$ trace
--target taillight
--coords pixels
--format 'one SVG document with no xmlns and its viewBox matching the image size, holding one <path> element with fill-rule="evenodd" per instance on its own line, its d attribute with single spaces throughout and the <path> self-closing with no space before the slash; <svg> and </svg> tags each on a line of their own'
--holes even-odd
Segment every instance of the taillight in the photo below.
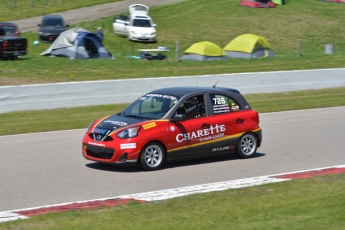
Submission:
<svg viewBox="0 0 345 230">
<path fill-rule="evenodd" d="M 2 49 L 5 50 L 9 49 L 8 48 L 8 42 L 6 41 L 4 41 L 2 45 Z"/>
</svg>

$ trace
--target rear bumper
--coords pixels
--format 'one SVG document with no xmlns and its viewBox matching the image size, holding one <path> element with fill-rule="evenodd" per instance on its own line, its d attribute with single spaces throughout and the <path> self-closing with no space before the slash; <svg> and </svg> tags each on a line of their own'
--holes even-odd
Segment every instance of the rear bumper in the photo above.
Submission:
<svg viewBox="0 0 345 230">
<path fill-rule="evenodd" d="M 11 57 L 18 56 L 22 56 L 27 54 L 27 50 L 23 50 L 25 51 L 2 51 L 1 56 L 4 57 Z"/>
<path fill-rule="evenodd" d="M 258 139 L 258 147 L 260 147 L 262 142 L 262 130 L 260 129 L 254 132 L 256 135 Z"/>
</svg>

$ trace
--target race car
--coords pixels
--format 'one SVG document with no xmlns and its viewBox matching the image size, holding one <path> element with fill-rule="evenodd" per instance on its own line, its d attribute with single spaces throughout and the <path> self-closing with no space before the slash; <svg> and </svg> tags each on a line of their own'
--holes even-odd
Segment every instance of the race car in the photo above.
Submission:
<svg viewBox="0 0 345 230">
<path fill-rule="evenodd" d="M 262 131 L 259 125 L 259 115 L 248 103 L 238 90 L 230 88 L 216 87 L 170 87 L 152 91 L 139 98 L 119 113 L 95 120 L 89 126 L 82 140 L 82 154 L 87 159 L 96 162 L 114 164 L 136 164 L 144 170 L 156 170 L 161 168 L 165 162 L 235 153 L 240 158 L 250 158 L 254 156 L 262 140 Z"/>
</svg>

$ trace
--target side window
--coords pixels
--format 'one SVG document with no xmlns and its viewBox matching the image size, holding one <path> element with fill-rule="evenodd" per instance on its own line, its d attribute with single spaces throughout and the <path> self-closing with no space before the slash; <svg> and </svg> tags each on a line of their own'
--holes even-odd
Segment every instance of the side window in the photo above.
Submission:
<svg viewBox="0 0 345 230">
<path fill-rule="evenodd" d="M 177 110 L 176 114 L 185 114 L 187 119 L 191 119 L 196 118 L 203 117 L 207 114 L 205 114 L 205 108 L 204 97 L 201 93 L 201 95 L 192 96 L 184 101 L 183 102 Z"/>
<path fill-rule="evenodd" d="M 238 103 L 231 98 L 227 96 L 223 95 L 214 94 L 210 94 L 210 96 L 212 104 L 212 109 L 214 114 L 220 114 L 232 112 L 236 111 L 240 111 L 241 109 Z"/>
</svg>

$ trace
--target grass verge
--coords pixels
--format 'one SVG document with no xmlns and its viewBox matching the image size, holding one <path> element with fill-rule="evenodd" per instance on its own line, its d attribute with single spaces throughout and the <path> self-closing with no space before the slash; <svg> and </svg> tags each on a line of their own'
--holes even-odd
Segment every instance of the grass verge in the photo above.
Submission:
<svg viewBox="0 0 345 230">
<path fill-rule="evenodd" d="M 311 229 L 343 229 L 345 225 L 345 219 L 343 213 L 345 202 L 345 197 L 343 192 L 345 188 L 345 173 L 341 174 L 313 177 L 306 179 L 297 179 L 285 182 L 217 192 L 199 194 L 162 201 L 146 203 L 140 203 L 134 202 L 109 208 L 102 208 L 87 210 L 79 210 L 60 213 L 52 213 L 13 222 L 0 223 L 0 229 L 78 229 L 157 229 L 161 230 L 166 229 L 172 230 L 189 229 L 222 229 L 226 230 L 233 229 L 249 230 L 258 229 L 300 230 Z"/>
<path fill-rule="evenodd" d="M 111 105 L 93 106 L 62 109 L 31 111 L 25 111 L 6 113 L 0 114 L 0 120 L 2 121 L 0 125 L 0 135 L 7 135 L 25 133 L 61 130 L 85 128 L 94 120 L 98 118 L 119 112 L 127 106 L 124 103 L 117 105 Z M 281 93 L 259 94 L 252 94 L 244 95 L 253 108 L 260 113 L 304 109 L 340 106 L 345 106 L 345 87 L 335 88 L 315 90 L 310 90 L 290 92 Z"/>
</svg>

